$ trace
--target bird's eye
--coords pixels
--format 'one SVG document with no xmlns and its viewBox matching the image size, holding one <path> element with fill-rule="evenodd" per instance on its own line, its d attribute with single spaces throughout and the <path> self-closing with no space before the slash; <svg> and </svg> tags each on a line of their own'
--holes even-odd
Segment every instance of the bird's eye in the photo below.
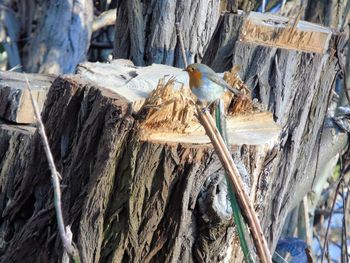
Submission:
<svg viewBox="0 0 350 263">
<path fill-rule="evenodd" d="M 192 66 L 190 69 L 191 72 L 195 70 L 194 69 Z"/>
</svg>

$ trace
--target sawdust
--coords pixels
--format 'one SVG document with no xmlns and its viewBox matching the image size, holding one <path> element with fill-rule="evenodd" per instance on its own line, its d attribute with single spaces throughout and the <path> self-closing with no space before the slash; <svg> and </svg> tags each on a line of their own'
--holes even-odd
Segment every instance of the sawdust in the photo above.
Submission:
<svg viewBox="0 0 350 263">
<path fill-rule="evenodd" d="M 224 73 L 224 80 L 232 87 L 234 87 L 241 91 L 242 95 L 240 95 L 233 99 L 233 95 L 231 92 L 227 92 L 224 99 L 225 107 L 227 110 L 228 115 L 234 115 L 241 114 L 250 113 L 254 112 L 253 102 L 251 98 L 250 90 L 240 78 L 238 73 L 240 66 L 235 65 L 231 70 Z"/>
<path fill-rule="evenodd" d="M 147 111 L 146 117 L 140 126 L 147 130 L 154 130 L 161 132 L 171 131 L 172 132 L 183 133 L 188 126 L 196 120 L 194 116 L 195 110 L 195 97 L 187 86 L 183 86 L 178 89 L 174 89 L 174 79 L 171 79 L 164 83 L 164 79 L 161 79 L 158 84 L 157 87 L 150 95 L 147 99 L 143 107 L 143 110 Z"/>
<path fill-rule="evenodd" d="M 144 138 L 148 134 L 155 133 L 173 133 L 184 134 L 189 132 L 189 127 L 193 127 L 194 125 L 198 125 L 198 121 L 195 115 L 196 109 L 195 105 L 196 101 L 196 98 L 190 90 L 188 86 L 183 86 L 175 90 L 174 86 L 175 80 L 171 79 L 167 81 L 164 79 L 160 79 L 158 84 L 146 100 L 140 112 L 143 117 L 140 126 Z M 236 66 L 224 74 L 224 78 L 228 84 L 239 89 L 243 94 L 239 96 L 234 96 L 232 92 L 227 92 L 223 97 L 225 105 L 225 109 L 227 109 L 228 115 L 238 115 L 255 112 L 254 111 L 253 103 L 249 89 L 239 77 L 238 75 L 239 67 Z"/>
</svg>

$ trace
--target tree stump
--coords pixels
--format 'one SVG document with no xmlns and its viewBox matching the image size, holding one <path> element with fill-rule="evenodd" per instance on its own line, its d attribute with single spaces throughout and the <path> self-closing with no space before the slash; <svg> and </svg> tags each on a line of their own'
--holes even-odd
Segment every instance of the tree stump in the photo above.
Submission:
<svg viewBox="0 0 350 263">
<path fill-rule="evenodd" d="M 268 209 L 262 207 L 265 216 L 262 220 L 272 246 L 275 246 L 283 224 L 277 223 L 284 221 L 288 212 L 298 203 L 307 192 L 311 190 L 320 175 L 314 171 L 324 164 L 319 163 L 319 157 L 323 154 L 321 139 L 328 106 L 330 101 L 335 83 L 336 77 L 340 70 L 338 52 L 344 48 L 338 45 L 341 36 L 331 29 L 307 22 L 266 14 L 251 13 L 242 23 L 241 29 L 227 32 L 226 28 L 232 28 L 230 25 L 241 21 L 241 15 L 226 14 L 220 22 L 206 53 L 203 61 L 216 70 L 221 71 L 226 70 L 234 65 L 240 65 L 238 73 L 241 78 L 252 90 L 253 96 L 263 103 L 268 111 L 273 112 L 274 120 L 283 128 L 280 137 L 280 144 L 275 147 L 273 156 L 263 170 L 260 176 L 268 176 L 267 182 L 273 182 L 265 194 L 261 196 L 261 204 L 271 204 Z M 346 140 L 341 139 L 340 145 L 332 144 L 337 151 L 345 147 Z M 229 53 L 227 46 L 232 47 Z M 326 141 L 333 139 L 331 135 Z"/>
</svg>

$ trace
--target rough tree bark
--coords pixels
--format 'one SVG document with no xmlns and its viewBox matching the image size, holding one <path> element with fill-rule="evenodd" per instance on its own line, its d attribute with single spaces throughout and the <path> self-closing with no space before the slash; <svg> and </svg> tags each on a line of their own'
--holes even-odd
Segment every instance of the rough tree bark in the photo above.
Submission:
<svg viewBox="0 0 350 263">
<path fill-rule="evenodd" d="M 319 23 L 339 30 L 343 29 L 344 25 L 346 26 L 347 22 L 349 18 L 349 5 L 348 1 L 340 0 L 335 1 L 333 0 L 307 0 L 307 6 L 305 12 L 305 20 L 307 20 L 315 23 Z"/>
<path fill-rule="evenodd" d="M 182 67 L 184 64 L 181 58 L 181 52 L 178 41 L 175 28 L 175 23 L 179 22 L 184 42 L 188 62 L 200 61 L 213 32 L 220 14 L 220 1 L 187 0 L 173 1 L 142 1 L 133 0 L 129 1 L 118 1 L 117 10 L 116 33 L 115 38 L 114 57 L 131 59 L 137 65 L 149 65 L 153 63 L 159 63 Z"/>
<path fill-rule="evenodd" d="M 321 45 L 318 47 L 314 46 L 310 49 L 298 45 L 304 42 L 300 32 L 305 28 L 313 25 L 301 22 L 296 25 L 291 24 L 294 29 L 286 27 L 284 31 L 277 31 L 273 37 L 277 46 L 284 47 L 280 49 L 270 45 L 271 29 L 262 27 L 254 29 L 250 26 L 260 20 L 253 18 L 255 13 L 251 13 L 240 32 L 230 25 L 242 24 L 240 16 L 228 14 L 222 19 L 205 55 L 203 61 L 218 71 L 226 70 L 234 65 L 240 65 L 242 69 L 238 72 L 242 79 L 253 91 L 253 96 L 263 103 L 269 111 L 273 112 L 275 121 L 282 126 L 281 143 L 275 147 L 273 156 L 261 175 L 271 177 L 273 183 L 262 197 L 261 202 L 265 217 L 262 221 L 273 248 L 276 243 L 281 232 L 283 224 L 277 222 L 284 222 L 288 213 L 302 198 L 306 193 L 312 189 L 312 185 L 315 180 L 319 152 L 322 151 L 320 144 L 325 117 L 331 94 L 331 90 L 334 88 L 336 76 L 340 71 L 338 58 L 332 50 L 340 50 L 344 47 L 337 47 L 339 37 L 334 36 L 329 40 L 324 40 L 327 44 L 325 49 L 322 43 L 322 35 L 316 43 Z M 268 23 L 269 18 L 266 14 L 261 21 Z M 341 150 L 345 145 L 347 140 L 342 140 Z M 279 22 L 284 23 L 289 19 L 284 19 Z M 319 48 L 319 52 L 309 53 Z M 305 52 L 299 51 L 306 48 Z M 230 32 L 225 28 L 231 28 Z M 252 24 L 246 22 L 250 20 Z M 315 32 L 319 30 L 315 27 Z M 238 37 L 242 41 L 237 41 Z M 323 32 L 322 28 L 319 32 Z"/>
<path fill-rule="evenodd" d="M 12 4 L 17 5 L 23 36 L 26 40 L 21 55 L 23 68 L 27 72 L 54 73 L 54 74 L 73 73 L 78 63 L 84 61 L 90 44 L 91 31 L 93 15 L 93 1 L 75 1 L 71 0 L 49 1 L 42 1 L 32 0 L 30 1 L 20 1 Z"/>
</svg>

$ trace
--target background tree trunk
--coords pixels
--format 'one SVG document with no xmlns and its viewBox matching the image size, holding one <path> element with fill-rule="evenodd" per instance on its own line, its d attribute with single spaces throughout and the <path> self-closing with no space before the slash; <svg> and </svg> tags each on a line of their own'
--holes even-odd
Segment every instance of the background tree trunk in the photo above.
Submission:
<svg viewBox="0 0 350 263">
<path fill-rule="evenodd" d="M 54 0 L 44 1 L 31 0 L 27 1 L 5 0 L 0 1 L 5 7 L 3 12 L 7 12 L 7 16 L 15 14 L 14 22 L 7 30 L 11 37 L 11 45 L 19 44 L 13 52 L 20 52 L 20 56 L 21 60 L 17 59 L 17 66 L 23 66 L 22 70 L 29 72 L 52 73 L 52 74 L 71 73 L 75 71 L 77 64 L 85 60 L 88 49 L 90 45 L 91 29 L 93 17 L 93 1 Z"/>
<path fill-rule="evenodd" d="M 158 63 L 182 67 L 184 66 L 181 56 L 181 52 L 176 33 L 175 23 L 179 22 L 180 28 L 182 33 L 188 63 L 200 62 L 213 32 L 220 14 L 220 1 L 189 0 L 171 1 L 142 1 L 132 0 L 130 1 L 118 1 L 114 55 L 115 58 L 126 58 L 131 60 L 137 65 L 149 65 L 153 63 Z"/>
<path fill-rule="evenodd" d="M 307 7 L 305 11 L 305 20 L 325 25 L 334 28 L 338 30 L 343 30 L 346 25 L 349 18 L 349 10 L 350 6 L 349 1 L 339 0 L 341 1 L 327 0 L 308 0 Z"/>
<path fill-rule="evenodd" d="M 90 42 L 91 30 L 93 15 L 93 5 L 92 1 L 77 1 L 67 0 L 53 1 L 49 0 L 43 4 L 39 17 L 38 24 L 35 28 L 34 32 L 29 32 L 32 37 L 24 48 L 23 63 L 25 70 L 30 72 L 51 73 L 59 74 L 60 73 L 73 73 L 78 63 L 84 61 Z"/>
</svg>

